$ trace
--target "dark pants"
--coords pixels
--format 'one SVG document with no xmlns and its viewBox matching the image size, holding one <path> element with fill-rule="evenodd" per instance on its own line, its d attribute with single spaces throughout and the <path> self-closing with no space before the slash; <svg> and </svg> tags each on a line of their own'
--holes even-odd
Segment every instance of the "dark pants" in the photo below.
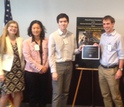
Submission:
<svg viewBox="0 0 124 107">
<path fill-rule="evenodd" d="M 25 72 L 25 82 L 27 91 L 26 95 L 27 94 L 29 98 L 29 107 L 45 107 L 46 103 L 46 97 L 47 93 L 46 95 L 47 85 L 47 75 L 45 74 L 34 73 L 26 71 Z"/>
</svg>

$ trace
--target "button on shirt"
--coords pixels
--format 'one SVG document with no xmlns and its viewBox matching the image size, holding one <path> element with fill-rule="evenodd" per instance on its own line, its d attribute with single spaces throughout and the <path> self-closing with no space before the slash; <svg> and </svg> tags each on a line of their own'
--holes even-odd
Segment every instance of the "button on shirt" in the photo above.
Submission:
<svg viewBox="0 0 124 107">
<path fill-rule="evenodd" d="M 61 62 L 72 61 L 73 59 L 73 55 L 79 53 L 78 49 L 75 48 L 77 48 L 75 36 L 73 35 L 74 34 L 68 31 L 64 34 L 63 33 L 59 28 L 58 30 L 51 34 L 49 38 L 49 45 L 48 43 L 49 47 L 49 63 L 51 67 L 51 72 L 56 72 L 56 62 Z"/>
<path fill-rule="evenodd" d="M 109 34 L 105 33 L 104 32 L 101 36 L 100 44 L 101 48 L 101 54 L 102 52 L 101 57 L 100 63 L 105 66 L 119 65 L 119 59 L 124 59 L 124 38 L 118 33 L 114 30 L 113 32 Z"/>
</svg>

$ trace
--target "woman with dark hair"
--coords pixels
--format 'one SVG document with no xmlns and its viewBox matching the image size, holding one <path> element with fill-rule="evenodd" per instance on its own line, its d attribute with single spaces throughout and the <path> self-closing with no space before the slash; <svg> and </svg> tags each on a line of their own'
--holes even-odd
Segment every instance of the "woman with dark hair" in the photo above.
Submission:
<svg viewBox="0 0 124 107">
<path fill-rule="evenodd" d="M 13 102 L 13 106 L 16 107 L 20 107 L 20 104 L 22 100 L 22 92 L 24 89 L 24 74 L 23 70 L 24 66 L 24 59 L 22 53 L 22 45 L 23 39 L 20 37 L 19 32 L 19 27 L 17 22 L 12 20 L 8 22 L 4 28 L 3 32 L 0 38 L 0 78 L 1 90 L 0 103 L 0 107 L 6 107 L 7 102 L 11 95 L 11 97 Z"/>
<path fill-rule="evenodd" d="M 28 91 L 27 90 L 29 97 L 29 107 L 46 107 L 46 97 L 45 99 L 46 93 L 45 94 L 46 88 L 46 80 L 45 82 L 46 77 L 46 73 L 48 69 L 48 40 L 45 36 L 45 28 L 41 22 L 37 20 L 35 20 L 31 22 L 29 27 L 28 30 L 28 36 L 31 36 L 23 42 L 23 54 L 26 62 L 25 69 L 25 79 L 26 87 Z"/>
</svg>

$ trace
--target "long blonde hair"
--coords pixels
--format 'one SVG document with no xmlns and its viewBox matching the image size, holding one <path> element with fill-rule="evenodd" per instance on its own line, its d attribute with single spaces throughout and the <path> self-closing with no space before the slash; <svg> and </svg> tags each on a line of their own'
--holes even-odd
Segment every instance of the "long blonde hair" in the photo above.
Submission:
<svg viewBox="0 0 124 107">
<path fill-rule="evenodd" d="M 9 25 L 13 23 L 17 25 L 17 29 L 18 29 L 16 34 L 14 35 L 17 37 L 19 37 L 20 36 L 19 31 L 19 26 L 17 22 L 13 20 L 12 20 L 8 22 L 5 26 L 3 30 L 3 32 L 0 38 L 0 53 L 3 57 L 3 54 L 5 54 L 7 50 L 6 43 L 6 37 L 9 33 L 8 32 L 8 27 L 11 26 Z"/>
</svg>

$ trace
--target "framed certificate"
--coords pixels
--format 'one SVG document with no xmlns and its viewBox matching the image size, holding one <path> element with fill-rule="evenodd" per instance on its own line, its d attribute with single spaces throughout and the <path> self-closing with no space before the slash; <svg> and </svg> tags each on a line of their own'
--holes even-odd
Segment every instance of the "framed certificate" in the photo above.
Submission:
<svg viewBox="0 0 124 107">
<path fill-rule="evenodd" d="M 82 49 L 82 59 L 93 60 L 99 60 L 100 58 L 100 47 L 91 45 L 85 45 Z"/>
</svg>

